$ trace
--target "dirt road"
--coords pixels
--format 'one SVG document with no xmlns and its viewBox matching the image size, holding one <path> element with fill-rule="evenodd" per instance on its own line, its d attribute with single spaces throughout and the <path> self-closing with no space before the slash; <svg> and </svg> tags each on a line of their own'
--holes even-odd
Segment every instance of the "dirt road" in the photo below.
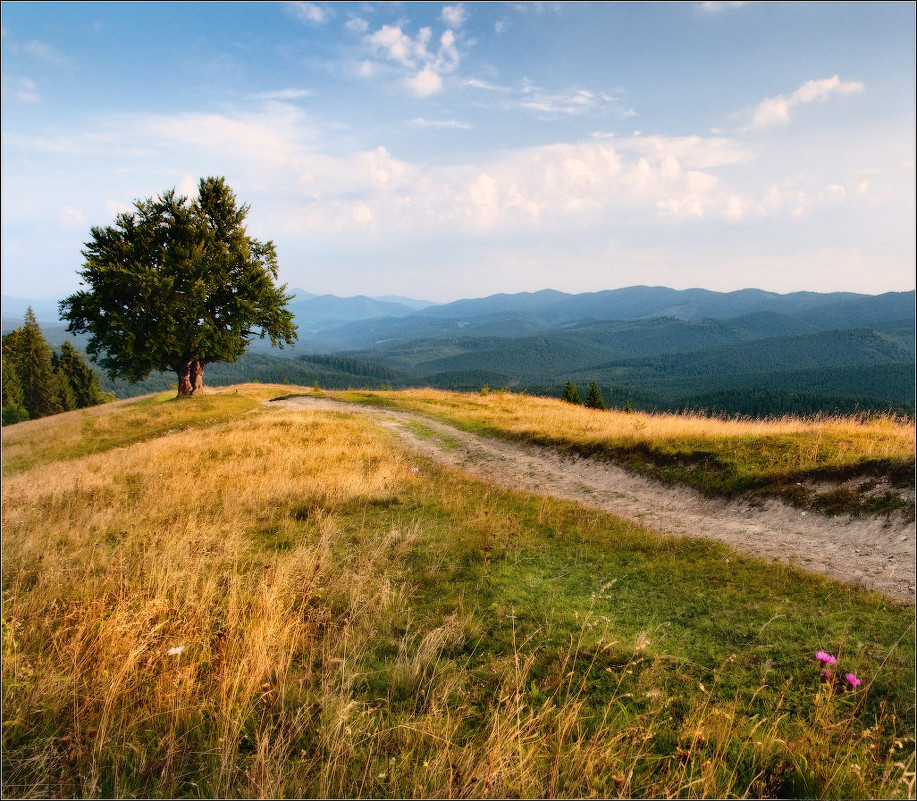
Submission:
<svg viewBox="0 0 917 801">
<path fill-rule="evenodd" d="M 665 485 L 631 473 L 604 461 L 566 456 L 549 449 L 479 436 L 418 414 L 304 396 L 271 402 L 278 407 L 330 410 L 369 417 L 393 433 L 412 451 L 500 486 L 572 500 L 671 535 L 714 539 L 739 551 L 776 562 L 788 563 L 879 591 L 895 599 L 915 602 L 915 526 L 900 519 L 828 517 L 773 501 L 762 504 L 708 499 L 689 488 Z"/>
</svg>

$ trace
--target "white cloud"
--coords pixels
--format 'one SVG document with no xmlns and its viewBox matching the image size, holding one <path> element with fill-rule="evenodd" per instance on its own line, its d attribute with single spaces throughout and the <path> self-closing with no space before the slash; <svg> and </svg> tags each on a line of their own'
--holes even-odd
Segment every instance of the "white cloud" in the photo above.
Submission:
<svg viewBox="0 0 917 801">
<path fill-rule="evenodd" d="M 65 205 L 59 209 L 59 219 L 65 228 L 82 228 L 86 226 L 87 222 L 86 216 L 70 205 Z"/>
<path fill-rule="evenodd" d="M 440 69 L 444 69 L 451 72 L 459 63 L 459 55 L 456 46 L 456 41 L 455 34 L 450 30 L 446 30 L 440 38 L 440 47 L 438 55 L 438 61 L 440 64 Z"/>
<path fill-rule="evenodd" d="M 423 118 L 416 118 L 409 120 L 410 124 L 426 128 L 461 129 L 471 129 L 473 126 L 469 123 L 456 120 L 430 120 Z"/>
<path fill-rule="evenodd" d="M 287 7 L 294 16 L 304 22 L 315 23 L 319 24 L 325 22 L 331 14 L 331 11 L 325 7 L 311 2 L 288 2 Z"/>
<path fill-rule="evenodd" d="M 746 2 L 737 0 L 732 2 L 719 2 L 711 0 L 697 4 L 701 11 L 712 14 L 718 13 L 723 10 L 739 8 L 747 4 Z"/>
<path fill-rule="evenodd" d="M 823 203 L 834 205 L 844 202 L 847 197 L 847 191 L 845 187 L 835 184 L 831 184 L 823 188 L 819 194 L 819 200 Z"/>
<path fill-rule="evenodd" d="M 404 77 L 404 84 L 412 92 L 421 97 L 428 97 L 441 91 L 443 87 L 443 76 L 452 73 L 459 65 L 460 57 L 456 44 L 456 37 L 453 31 L 447 30 L 439 37 L 439 46 L 434 52 L 429 48 L 433 35 L 431 28 L 423 26 L 413 38 L 399 26 L 385 25 L 363 39 L 374 53 L 409 70 L 410 74 Z M 361 70 L 361 73 L 372 74 L 367 70 Z"/>
<path fill-rule="evenodd" d="M 478 79 L 467 79 L 464 84 L 472 87 L 489 91 L 504 93 L 509 93 L 513 91 L 511 88 L 497 85 Z"/>
<path fill-rule="evenodd" d="M 861 82 L 853 82 L 841 83 L 838 74 L 829 79 L 808 81 L 791 95 L 791 104 L 808 103 L 827 100 L 832 93 L 849 94 L 861 93 L 865 87 Z"/>
<path fill-rule="evenodd" d="M 17 88 L 14 93 L 15 97 L 22 102 L 32 104 L 36 104 L 41 102 L 41 98 L 36 89 L 36 84 L 31 79 L 21 78 L 16 82 Z"/>
<path fill-rule="evenodd" d="M 790 105 L 788 100 L 783 96 L 778 96 L 773 98 L 768 98 L 762 101 L 755 110 L 753 121 L 756 126 L 767 126 L 787 122 L 789 119 L 789 111 Z"/>
<path fill-rule="evenodd" d="M 495 157 L 442 166 L 397 158 L 384 148 L 333 155 L 323 148 L 321 131 L 311 129 L 307 115 L 293 105 L 269 101 L 255 110 L 231 114 L 121 115 L 107 119 L 103 135 L 75 134 L 75 146 L 56 152 L 81 153 L 86 142 L 94 142 L 95 153 L 126 153 L 126 145 L 145 153 L 143 162 L 156 172 L 175 175 L 182 193 L 191 195 L 199 175 L 225 174 L 235 189 L 253 205 L 253 235 L 299 241 L 314 235 L 330 243 L 338 236 L 456 236 L 460 231 L 497 236 L 539 232 L 589 230 L 632 224 L 677 226 L 683 221 L 737 222 L 775 217 L 806 217 L 821 208 L 845 203 L 865 203 L 862 172 L 840 179 L 776 182 L 758 187 L 744 183 L 736 173 L 755 156 L 739 141 L 725 137 L 601 136 L 578 142 L 509 150 Z M 416 118 L 410 124 L 428 128 L 466 128 L 459 120 Z M 62 221 L 85 225 L 74 213 L 53 209 Z M 143 186 L 135 192 L 127 191 L 122 200 L 149 192 Z M 109 203 L 110 217 L 124 209 Z M 106 188 L 107 197 L 120 197 Z M 124 155 L 122 163 L 136 163 Z"/>
<path fill-rule="evenodd" d="M 521 109 L 544 115 L 555 116 L 559 115 L 578 116 L 593 113 L 610 113 L 622 118 L 634 116 L 635 112 L 623 106 L 620 99 L 603 91 L 598 91 L 577 87 L 562 91 L 549 91 L 528 82 L 516 87 L 503 86 L 475 78 L 464 81 L 464 86 L 504 95 L 503 99 L 499 101 L 502 107 L 508 110 L 517 110 Z"/>
<path fill-rule="evenodd" d="M 191 174 L 186 174 L 178 187 L 178 193 L 192 199 L 193 199 L 198 197 L 199 189 L 199 183 Z"/>
<path fill-rule="evenodd" d="M 357 17 L 352 17 L 345 23 L 345 27 L 351 32 L 364 35 L 369 28 L 369 23 L 364 19 Z"/>
<path fill-rule="evenodd" d="M 38 40 L 30 40 L 22 46 L 22 50 L 46 62 L 59 66 L 69 66 L 70 62 L 69 59 L 58 51 L 52 46 Z"/>
<path fill-rule="evenodd" d="M 432 68 L 428 65 L 414 76 L 406 81 L 407 86 L 417 95 L 421 97 L 426 97 L 441 91 L 443 85 L 441 76 Z"/>
<path fill-rule="evenodd" d="M 764 193 L 757 205 L 757 211 L 762 214 L 769 215 L 784 213 L 796 218 L 803 218 L 823 208 L 836 207 L 848 201 L 851 196 L 863 195 L 868 185 L 864 188 L 864 181 L 856 181 L 849 188 L 836 183 L 827 184 L 821 187 L 808 185 L 803 187 L 788 180 L 780 185 L 772 185 Z"/>
<path fill-rule="evenodd" d="M 403 32 L 400 27 L 385 25 L 383 27 L 366 38 L 367 43 L 377 52 L 381 52 L 389 59 L 407 67 L 415 67 L 418 58 L 426 56 L 426 48 L 419 37 L 417 43 Z"/>
<path fill-rule="evenodd" d="M 444 6 L 441 13 L 442 18 L 451 28 L 461 28 L 467 18 L 467 13 L 463 3 L 452 6 Z"/>
<path fill-rule="evenodd" d="M 621 140 L 621 144 L 629 151 L 646 155 L 658 161 L 673 157 L 688 169 L 701 170 L 737 164 L 748 161 L 753 158 L 752 152 L 735 140 L 723 137 L 704 138 L 699 136 L 675 137 L 666 137 L 658 135 L 642 136 L 639 131 L 635 131 L 632 137 Z"/>
<path fill-rule="evenodd" d="M 374 220 L 374 215 L 371 209 L 366 204 L 358 203 L 353 208 L 352 212 L 353 220 L 357 223 L 363 225 L 370 225 Z"/>
<path fill-rule="evenodd" d="M 861 82 L 841 82 L 839 75 L 826 79 L 808 81 L 788 97 L 780 95 L 763 100 L 753 111 L 753 124 L 758 127 L 764 127 L 784 123 L 790 120 L 790 110 L 794 106 L 826 101 L 832 94 L 860 94 L 865 88 Z"/>
<path fill-rule="evenodd" d="M 291 100 L 300 99 L 312 96 L 314 94 L 310 89 L 294 88 L 270 91 L 249 95 L 248 98 L 254 100 Z"/>
</svg>

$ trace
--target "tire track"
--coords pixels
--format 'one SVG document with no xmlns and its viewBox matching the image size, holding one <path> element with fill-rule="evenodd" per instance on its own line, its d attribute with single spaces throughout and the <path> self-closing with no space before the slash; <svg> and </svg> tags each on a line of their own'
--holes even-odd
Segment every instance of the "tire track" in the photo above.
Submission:
<svg viewBox="0 0 917 801">
<path fill-rule="evenodd" d="M 608 462 L 561 454 L 552 449 L 480 436 L 420 414 L 314 397 L 302 396 L 270 402 L 283 408 L 335 411 L 367 417 L 391 432 L 411 451 L 499 486 L 571 500 L 670 535 L 713 539 L 739 551 L 775 562 L 794 565 L 884 593 L 897 601 L 915 602 L 915 525 L 894 517 L 830 517 L 794 508 L 774 499 L 759 503 L 710 499 L 687 487 L 666 485 L 629 472 Z"/>
</svg>

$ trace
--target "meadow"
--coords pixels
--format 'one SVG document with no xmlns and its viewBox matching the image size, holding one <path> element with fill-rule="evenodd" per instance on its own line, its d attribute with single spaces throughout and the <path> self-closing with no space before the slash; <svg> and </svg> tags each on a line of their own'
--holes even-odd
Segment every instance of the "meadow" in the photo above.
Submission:
<svg viewBox="0 0 917 801">
<path fill-rule="evenodd" d="M 627 412 L 615 409 L 601 411 L 548 398 L 483 389 L 479 394 L 427 389 L 392 392 L 374 391 L 328 392 L 336 398 L 420 412 L 481 434 L 537 443 L 585 456 L 607 458 L 663 482 L 684 483 L 707 494 L 731 497 L 751 493 L 836 512 L 888 512 L 904 508 L 913 519 L 913 502 L 905 504 L 895 492 L 879 497 L 838 489 L 820 496 L 810 486 L 813 482 L 882 479 L 899 488 L 913 488 L 915 441 L 914 421 L 908 418 L 880 415 L 724 419 L 701 414 Z"/>
<path fill-rule="evenodd" d="M 674 539 L 572 503 L 494 488 L 414 456 L 373 423 L 346 413 L 277 409 L 262 402 L 297 389 L 243 384 L 180 401 L 165 394 L 3 428 L 2 792 L 4 797 L 382 797 L 914 797 L 914 606 L 798 570 L 749 558 L 710 542 Z M 896 421 L 861 421 L 842 434 L 825 423 L 820 437 L 766 426 L 675 431 L 675 422 L 630 414 L 620 425 L 628 442 L 704 442 L 710 451 L 735 453 L 735 464 L 760 462 L 784 476 L 813 463 L 820 468 L 914 458 Z M 610 435 L 592 412 L 554 402 L 552 423 L 530 419 L 540 400 L 514 405 L 499 395 L 377 392 L 370 400 L 425 409 L 487 432 L 576 445 L 590 453 Z"/>
</svg>

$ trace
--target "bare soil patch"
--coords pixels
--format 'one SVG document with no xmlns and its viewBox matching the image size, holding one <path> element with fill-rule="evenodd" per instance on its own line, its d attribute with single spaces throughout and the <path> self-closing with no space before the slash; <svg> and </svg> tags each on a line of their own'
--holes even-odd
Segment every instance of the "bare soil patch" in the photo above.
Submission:
<svg viewBox="0 0 917 801">
<path fill-rule="evenodd" d="M 915 602 L 915 524 L 899 514 L 876 516 L 830 516 L 796 508 L 776 500 L 760 501 L 710 499 L 687 487 L 666 485 L 600 460 L 560 454 L 556 450 L 479 436 L 416 413 L 402 412 L 308 396 L 299 396 L 271 402 L 288 409 L 307 408 L 359 414 L 375 420 L 413 451 L 452 468 L 464 470 L 481 479 L 500 486 L 572 500 L 670 535 L 714 539 L 740 552 L 799 567 L 882 592 L 895 600 Z"/>
</svg>

